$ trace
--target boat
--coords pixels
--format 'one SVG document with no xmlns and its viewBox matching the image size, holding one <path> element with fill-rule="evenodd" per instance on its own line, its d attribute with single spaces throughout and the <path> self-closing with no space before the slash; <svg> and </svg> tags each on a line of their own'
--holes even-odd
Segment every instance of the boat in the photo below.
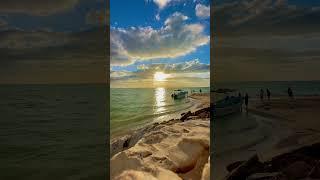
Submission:
<svg viewBox="0 0 320 180">
<path fill-rule="evenodd" d="M 185 98 L 188 93 L 189 92 L 179 89 L 175 90 L 174 90 L 171 96 L 172 98 L 176 99 L 180 99 Z"/>
<path fill-rule="evenodd" d="M 240 113 L 242 109 L 243 99 L 241 96 L 237 95 L 232 95 L 230 94 L 234 94 L 238 91 L 234 89 L 219 89 L 212 92 L 218 93 L 222 93 L 226 96 L 224 98 L 215 102 L 213 106 L 214 114 L 214 116 L 219 117 L 221 117 L 237 113 Z"/>
</svg>

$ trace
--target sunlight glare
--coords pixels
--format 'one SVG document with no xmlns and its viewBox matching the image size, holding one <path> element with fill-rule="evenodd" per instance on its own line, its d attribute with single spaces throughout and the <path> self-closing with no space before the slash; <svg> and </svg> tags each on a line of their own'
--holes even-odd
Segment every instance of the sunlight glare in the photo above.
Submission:
<svg viewBox="0 0 320 180">
<path fill-rule="evenodd" d="M 169 76 L 169 75 L 162 72 L 156 72 L 154 75 L 154 80 L 157 81 L 165 81 Z"/>
</svg>

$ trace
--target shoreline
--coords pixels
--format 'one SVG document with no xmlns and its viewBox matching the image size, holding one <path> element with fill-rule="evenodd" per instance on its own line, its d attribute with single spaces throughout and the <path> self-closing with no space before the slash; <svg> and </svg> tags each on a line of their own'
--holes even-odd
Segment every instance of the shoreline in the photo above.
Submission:
<svg viewBox="0 0 320 180">
<path fill-rule="evenodd" d="M 199 93 L 195 93 L 192 95 L 188 96 L 189 100 L 192 101 L 191 104 L 192 105 L 181 110 L 178 110 L 175 112 L 170 113 L 157 116 L 151 119 L 153 119 L 153 120 L 149 122 L 146 121 L 143 125 L 138 125 L 135 127 L 130 129 L 130 128 L 123 129 L 116 132 L 111 135 L 111 141 L 113 141 L 117 139 L 122 136 L 132 135 L 136 133 L 137 131 L 141 131 L 141 130 L 153 125 L 152 124 L 165 122 L 174 119 L 179 119 L 182 113 L 184 113 L 187 111 L 195 111 L 203 107 L 208 106 L 209 106 L 209 104 L 206 99 L 204 98 L 208 96 L 208 93 L 204 93 L 200 94 L 203 97 L 199 98 L 195 97 L 199 95 Z M 160 118 L 164 118 L 164 116 L 168 116 L 168 117 L 162 120 L 154 120 L 156 119 L 162 117 Z"/>
<path fill-rule="evenodd" d="M 201 98 L 196 94 L 189 96 L 199 103 L 193 108 L 189 108 L 182 113 L 180 118 L 172 119 L 166 121 L 153 123 L 136 131 L 132 134 L 113 139 L 111 142 L 111 148 L 110 152 L 112 165 L 111 169 L 111 177 L 117 179 L 131 176 L 135 176 L 139 179 L 149 178 L 168 179 L 179 179 L 186 178 L 199 179 L 203 176 L 209 177 L 209 163 L 210 129 L 210 120 L 209 93 L 203 94 Z M 208 99 L 207 102 L 203 100 Z"/>
<path fill-rule="evenodd" d="M 309 146 L 314 146 L 319 150 L 317 145 L 320 141 L 320 128 L 318 118 L 320 111 L 320 96 L 298 96 L 293 100 L 289 100 L 288 97 L 282 96 L 278 97 L 274 97 L 269 101 L 265 100 L 263 103 L 258 99 L 252 99 L 249 102 L 248 114 L 264 118 L 268 120 L 264 123 L 269 123 L 274 128 L 270 131 L 273 137 L 272 143 L 270 144 L 264 149 L 257 146 L 250 148 L 255 150 L 250 155 L 245 158 L 234 158 L 234 161 L 229 163 L 223 167 L 228 172 L 223 179 L 229 179 L 245 177 L 245 178 L 262 177 L 279 177 L 279 173 L 284 174 L 289 179 L 294 173 L 294 171 L 288 172 L 285 169 L 291 168 L 289 164 L 283 164 L 280 166 L 273 167 L 273 171 L 262 169 L 254 169 L 253 167 L 258 164 L 266 168 L 275 159 L 281 159 L 281 161 L 288 161 L 296 156 L 296 149 L 300 149 L 301 153 L 298 156 L 304 156 L 315 161 L 319 161 L 315 157 L 311 157 L 304 151 L 308 151 Z M 296 161 L 290 162 L 294 164 L 298 161 L 308 167 L 319 168 L 313 164 L 302 159 L 297 158 Z M 307 178 L 307 175 L 302 176 Z M 260 142 L 263 144 L 267 142 Z"/>
</svg>

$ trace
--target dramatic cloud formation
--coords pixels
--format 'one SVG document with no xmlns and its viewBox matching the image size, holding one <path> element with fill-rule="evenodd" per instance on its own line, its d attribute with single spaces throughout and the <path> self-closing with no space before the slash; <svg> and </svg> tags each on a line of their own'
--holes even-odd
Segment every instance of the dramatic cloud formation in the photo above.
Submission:
<svg viewBox="0 0 320 180">
<path fill-rule="evenodd" d="M 24 1 L 18 0 L 3 0 L 5 1 L 0 1 L 0 12 L 5 13 L 22 13 L 31 15 L 44 16 L 65 11 L 73 8 L 79 1 L 80 0 L 22 0 Z"/>
<path fill-rule="evenodd" d="M 207 64 L 200 63 L 199 60 L 191 60 L 193 61 L 182 62 L 184 63 L 162 64 L 144 64 L 137 67 L 137 71 L 132 72 L 128 71 L 112 71 L 110 76 L 111 82 L 111 87 L 126 88 L 131 88 L 170 87 L 205 87 L 209 86 L 210 70 L 210 66 Z M 164 73 L 166 76 L 165 81 L 160 82 L 158 81 L 155 82 L 154 75 L 159 72 Z"/>
<path fill-rule="evenodd" d="M 166 20 L 163 27 L 159 29 L 154 29 L 151 27 L 133 27 L 128 29 L 118 28 L 111 28 L 111 65 L 126 65 L 134 63 L 137 60 L 147 60 L 159 58 L 173 58 L 185 55 L 195 50 L 198 46 L 206 45 L 209 41 L 209 36 L 204 35 L 204 26 L 196 23 L 192 24 L 186 24 L 185 21 L 189 18 L 180 13 L 176 12 L 168 18 Z"/>
<path fill-rule="evenodd" d="M 195 59 L 195 60 L 183 62 L 184 63 L 161 64 L 158 64 L 140 65 L 136 68 L 138 68 L 138 71 L 153 71 L 151 72 L 158 71 L 163 71 L 168 73 L 177 72 L 198 72 L 209 71 L 210 67 L 210 65 L 209 64 L 199 63 L 201 62 L 197 59 Z"/>
<path fill-rule="evenodd" d="M 319 60 L 320 54 L 319 47 L 320 27 L 318 20 L 320 17 L 320 12 L 317 8 L 307 5 L 302 7 L 297 4 L 290 4 L 284 0 L 245 0 L 239 1 L 233 0 L 229 0 L 214 5 L 215 26 L 214 30 L 215 34 L 216 42 L 213 49 L 215 62 L 214 67 L 217 81 L 244 81 L 248 80 L 252 81 L 291 80 L 314 80 L 319 76 L 318 71 L 314 67 L 320 64 Z M 306 69 L 306 73 L 301 73 Z"/>
<path fill-rule="evenodd" d="M 202 18 L 206 18 L 210 17 L 210 8 L 211 7 L 207 6 L 201 4 L 197 4 L 195 8 L 196 14 L 198 17 Z"/>
<path fill-rule="evenodd" d="M 246 34 L 250 33 L 253 34 L 297 34 L 314 32 L 314 28 L 319 28 L 320 24 L 317 23 L 320 16 L 320 11 L 313 7 L 300 7 L 297 5 L 289 4 L 284 0 L 258 0 L 240 1 L 230 0 L 220 4 L 213 5 L 216 22 L 216 33 L 226 36 Z"/>
<path fill-rule="evenodd" d="M 100 38 L 104 36 L 104 29 L 101 28 L 83 32 L 71 33 L 62 33 L 46 31 L 5 30 L 0 32 L 0 52 L 1 56 L 0 63 L 0 82 L 3 83 L 45 83 L 58 83 L 69 82 L 78 83 L 91 82 L 100 83 L 105 81 L 105 64 L 106 66 L 104 39 Z"/>
<path fill-rule="evenodd" d="M 180 63 L 171 63 L 161 64 L 163 63 L 155 64 L 144 64 L 137 66 L 137 71 L 133 72 L 127 71 L 112 71 L 110 76 L 112 80 L 118 80 L 139 79 L 152 79 L 155 72 L 163 72 L 169 74 L 170 74 L 169 79 L 184 78 L 200 78 L 205 79 L 209 78 L 210 66 L 209 64 L 199 63 L 201 62 L 197 59 L 193 60 Z"/>
</svg>

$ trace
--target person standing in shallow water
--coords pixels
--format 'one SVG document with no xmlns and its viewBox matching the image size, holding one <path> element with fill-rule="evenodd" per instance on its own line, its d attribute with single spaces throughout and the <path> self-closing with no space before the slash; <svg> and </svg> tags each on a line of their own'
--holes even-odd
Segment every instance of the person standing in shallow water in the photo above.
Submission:
<svg viewBox="0 0 320 180">
<path fill-rule="evenodd" d="M 246 112 L 248 112 L 248 101 L 249 97 L 247 93 L 245 95 L 245 99 L 244 97 L 245 100 Z"/>
<path fill-rule="evenodd" d="M 261 102 L 263 102 L 264 94 L 264 93 L 263 89 L 260 89 L 260 98 Z"/>
<path fill-rule="evenodd" d="M 266 89 L 268 100 L 269 102 L 271 94 L 269 90 L 270 89 Z"/>
</svg>

